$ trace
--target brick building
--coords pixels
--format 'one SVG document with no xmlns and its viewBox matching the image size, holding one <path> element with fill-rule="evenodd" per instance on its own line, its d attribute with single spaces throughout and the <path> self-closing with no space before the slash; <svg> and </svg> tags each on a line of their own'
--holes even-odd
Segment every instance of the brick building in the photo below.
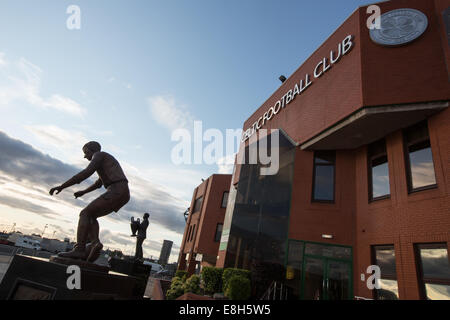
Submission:
<svg viewBox="0 0 450 320">
<path fill-rule="evenodd" d="M 226 207 L 231 181 L 231 175 L 221 174 L 214 174 L 200 184 L 194 191 L 183 238 L 178 263 L 178 270 L 186 270 L 191 274 L 199 270 L 200 266 L 215 266 L 219 247 Z"/>
<path fill-rule="evenodd" d="M 450 98 L 450 0 L 395 0 L 377 3 L 382 13 L 381 30 L 370 30 L 367 26 L 367 6 L 358 8 L 245 122 L 240 154 L 248 154 L 250 145 L 263 142 L 271 143 L 273 137 L 278 136 L 279 169 L 276 175 L 261 175 L 261 164 L 235 164 L 216 266 L 244 268 L 252 271 L 254 297 L 260 297 L 275 280 L 288 288 L 288 299 L 352 299 L 356 297 L 375 299 L 450 299 L 450 111 L 448 107 Z M 380 288 L 375 290 L 369 288 L 367 279 L 373 274 L 369 267 L 374 265 L 381 267 Z"/>
</svg>

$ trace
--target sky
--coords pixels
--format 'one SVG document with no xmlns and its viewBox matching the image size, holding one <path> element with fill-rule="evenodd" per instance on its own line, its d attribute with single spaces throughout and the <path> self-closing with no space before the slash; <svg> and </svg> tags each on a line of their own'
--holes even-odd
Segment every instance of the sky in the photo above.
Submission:
<svg viewBox="0 0 450 320">
<path fill-rule="evenodd" d="M 134 254 L 135 239 L 130 237 L 129 219 L 150 211 L 150 223 L 144 248 L 144 256 L 158 258 L 164 238 L 174 242 L 170 262 L 177 262 L 185 224 L 183 213 L 190 204 L 194 188 L 213 173 L 231 173 L 233 165 L 226 161 L 210 164 L 175 164 L 171 155 L 176 143 L 172 138 L 174 130 L 182 128 L 193 134 L 193 121 L 201 121 L 203 130 L 216 129 L 225 134 L 227 129 L 242 129 L 243 123 L 281 84 L 277 77 L 291 75 L 357 8 L 373 2 L 364 0 L 335 1 L 271 0 L 166 0 L 95 0 L 2 0 L 0 5 L 0 231 L 9 230 L 15 222 L 17 231 L 42 233 L 47 223 L 46 236 L 74 239 L 79 211 L 103 192 L 99 190 L 75 200 L 72 193 L 85 188 L 97 178 L 95 173 L 89 181 L 65 190 L 57 197 L 49 197 L 48 189 L 61 184 L 88 165 L 80 148 L 91 139 L 100 142 L 103 150 L 111 154 L 119 160 L 130 182 L 131 200 L 122 210 L 100 219 L 101 239 L 106 248 L 119 249 L 128 254 Z M 80 9 L 80 29 L 68 29 L 67 22 L 74 13 L 66 11 L 73 4 Z M 232 158 L 238 147 L 237 143 L 234 151 L 223 150 L 223 160 Z"/>
</svg>

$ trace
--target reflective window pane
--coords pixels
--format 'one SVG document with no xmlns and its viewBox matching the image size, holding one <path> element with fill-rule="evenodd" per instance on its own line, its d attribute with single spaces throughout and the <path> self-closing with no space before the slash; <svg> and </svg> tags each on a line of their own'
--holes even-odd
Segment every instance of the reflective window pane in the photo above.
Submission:
<svg viewBox="0 0 450 320">
<path fill-rule="evenodd" d="M 395 252 L 393 246 L 374 246 L 375 254 L 375 264 L 379 266 L 381 270 L 381 278 L 392 277 L 396 278 L 396 271 Z"/>
<path fill-rule="evenodd" d="M 223 224 L 217 224 L 215 236 L 215 242 L 219 242 L 222 234 Z"/>
<path fill-rule="evenodd" d="M 325 166 L 319 165 L 321 166 L 316 166 L 315 170 L 314 185 L 314 200 L 333 201 L 334 199 L 334 166 Z"/>
<path fill-rule="evenodd" d="M 389 173 L 388 164 L 389 163 L 385 162 L 376 166 L 372 166 L 372 198 L 382 197 L 390 194 Z"/>
<path fill-rule="evenodd" d="M 224 192 L 223 195 L 221 207 L 224 208 L 226 208 L 227 205 L 229 192 Z"/>
<path fill-rule="evenodd" d="M 432 155 L 431 148 L 427 146 L 427 148 L 422 149 L 409 153 L 411 173 L 412 188 L 415 189 L 427 186 L 436 184 L 436 180 Z"/>
<path fill-rule="evenodd" d="M 425 286 L 427 299 L 432 300 L 450 300 L 450 285 L 446 285 L 436 284 L 426 283 Z"/>
<path fill-rule="evenodd" d="M 427 122 L 424 121 L 409 128 L 404 131 L 404 135 L 406 146 L 406 153 L 408 181 L 409 191 L 414 191 L 417 189 L 435 185 L 436 181 L 431 147 Z"/>
<path fill-rule="evenodd" d="M 436 248 L 426 248 L 426 245 L 419 245 L 422 268 L 424 278 L 449 279 L 450 281 L 450 268 L 448 256 L 447 248 L 444 243 L 440 249 L 437 245 Z"/>
<path fill-rule="evenodd" d="M 399 298 L 398 289 L 398 285 L 396 280 L 394 280 L 380 279 L 380 284 L 381 288 L 380 289 L 376 289 L 377 300 L 398 300 Z"/>
<path fill-rule="evenodd" d="M 332 258 L 341 259 L 352 259 L 351 251 L 351 247 L 345 247 L 325 245 L 318 244 L 312 243 L 307 243 L 305 249 L 305 254 Z"/>
<path fill-rule="evenodd" d="M 195 213 L 199 211 L 200 211 L 203 199 L 203 196 L 195 200 L 194 205 L 193 213 Z"/>
</svg>

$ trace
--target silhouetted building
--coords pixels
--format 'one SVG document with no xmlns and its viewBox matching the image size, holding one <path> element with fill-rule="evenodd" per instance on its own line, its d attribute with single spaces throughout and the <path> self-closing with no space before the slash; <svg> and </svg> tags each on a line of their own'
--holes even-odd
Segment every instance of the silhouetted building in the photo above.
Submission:
<svg viewBox="0 0 450 320">
<path fill-rule="evenodd" d="M 163 265 L 164 266 L 168 264 L 168 259 L 169 259 L 173 243 L 173 241 L 168 240 L 164 240 L 162 248 L 160 254 L 159 260 L 159 264 Z"/>
<path fill-rule="evenodd" d="M 231 181 L 231 175 L 221 174 L 214 174 L 200 184 L 194 191 L 187 222 L 179 255 L 178 266 L 179 270 L 186 270 L 191 274 L 200 270 L 201 266 L 214 266 L 216 263 L 222 229 Z"/>
</svg>

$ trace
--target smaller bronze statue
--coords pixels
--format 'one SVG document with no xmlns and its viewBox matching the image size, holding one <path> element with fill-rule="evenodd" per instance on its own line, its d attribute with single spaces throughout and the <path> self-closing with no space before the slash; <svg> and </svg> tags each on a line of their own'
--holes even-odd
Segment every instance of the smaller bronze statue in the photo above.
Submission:
<svg viewBox="0 0 450 320">
<path fill-rule="evenodd" d="M 132 232 L 132 237 L 136 236 L 136 246 L 135 255 L 134 259 L 137 261 L 142 261 L 143 259 L 143 252 L 142 245 L 144 241 L 146 238 L 146 231 L 148 227 L 149 223 L 149 213 L 145 213 L 143 217 L 143 221 L 141 223 L 138 217 L 137 221 L 136 219 L 135 221 L 133 216 L 131 219 L 131 223 L 130 224 Z"/>
</svg>

